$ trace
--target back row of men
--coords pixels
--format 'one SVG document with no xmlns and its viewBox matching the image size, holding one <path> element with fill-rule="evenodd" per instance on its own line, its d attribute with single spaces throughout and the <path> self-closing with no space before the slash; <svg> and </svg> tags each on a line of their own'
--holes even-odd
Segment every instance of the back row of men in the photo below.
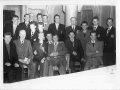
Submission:
<svg viewBox="0 0 120 90">
<path fill-rule="evenodd" d="M 24 22 L 23 22 L 18 25 L 18 21 L 19 17 L 16 15 L 14 15 L 12 19 L 13 23 L 9 24 L 6 24 L 4 28 L 4 35 L 6 32 L 10 32 L 12 37 L 12 41 L 15 40 L 14 42 L 15 42 L 17 47 L 23 44 L 18 43 L 16 39 L 23 38 L 27 38 L 25 39 L 30 40 L 31 44 L 29 43 L 25 45 L 28 45 L 23 48 L 25 51 L 25 47 L 29 47 L 27 46 L 32 45 L 35 55 L 42 52 L 37 51 L 39 52 L 36 53 L 37 48 L 37 44 L 39 49 L 39 45 L 36 43 L 33 42 L 39 41 L 42 39 L 42 35 L 38 34 L 40 33 L 44 33 L 45 40 L 43 41 L 48 42 L 49 40 L 49 34 L 53 35 L 54 36 L 53 39 L 54 42 L 57 42 L 56 38 L 60 40 L 58 41 L 62 41 L 65 42 L 65 47 L 63 43 L 61 44 L 59 49 L 57 50 L 60 51 L 60 50 L 63 52 L 59 53 L 55 52 L 53 53 L 49 52 L 51 56 L 55 56 L 54 59 L 56 59 L 56 55 L 60 56 L 60 57 L 67 52 L 65 48 L 67 49 L 69 54 L 70 54 L 70 67 L 73 73 L 75 70 L 75 59 L 79 61 L 84 61 L 84 59 L 87 60 L 85 64 L 87 64 L 84 66 L 83 64 L 82 68 L 84 68 L 84 70 L 90 69 L 91 65 L 94 64 L 93 66 L 98 67 L 98 64 L 100 63 L 105 65 L 106 66 L 115 64 L 115 50 L 116 52 L 115 28 L 112 26 L 113 20 L 112 18 L 108 18 L 106 21 L 108 28 L 104 29 L 104 28 L 98 25 L 99 21 L 98 17 L 93 17 L 92 24 L 93 22 L 93 26 L 89 27 L 88 28 L 88 24 L 85 20 L 81 23 L 81 27 L 76 25 L 77 20 L 75 17 L 71 17 L 70 22 L 71 22 L 71 26 L 66 27 L 66 29 L 65 30 L 65 25 L 59 23 L 60 21 L 60 17 L 57 13 L 54 17 L 54 21 L 56 22 L 49 25 L 48 20 L 47 22 L 48 16 L 46 15 L 39 14 L 37 15 L 38 19 L 38 23 L 32 20 L 29 19 L 32 17 L 32 14 L 25 14 L 24 17 Z M 20 52 L 18 53 L 17 51 L 18 57 L 18 58 L 23 59 L 20 57 L 24 57 L 25 56 L 21 50 L 17 50 Z M 42 74 L 48 72 L 49 72 L 49 76 L 50 75 L 54 74 L 51 71 L 51 69 L 53 68 L 49 67 L 49 71 L 42 71 Z M 59 73 L 64 74 L 65 72 L 64 68 L 62 66 Z M 102 48 L 104 51 L 104 60 L 102 63 L 102 59 L 101 59 L 103 55 Z M 42 51 L 44 51 L 44 54 L 48 51 L 44 50 L 46 48 L 41 47 Z M 34 67 L 34 64 L 31 62 L 29 62 L 30 67 Z M 96 59 L 97 55 L 99 56 L 98 61 L 100 61 L 101 62 L 96 62 Z M 99 42 L 96 43 L 98 44 L 94 44 L 95 42 L 96 37 Z M 21 36 L 21 30 L 25 30 L 25 35 L 24 35 L 23 31 Z M 90 41 L 91 41 L 93 45 L 92 44 L 93 47 L 92 48 L 90 43 L 86 43 Z M 90 33 L 92 32 L 90 31 L 95 32 L 95 35 Z M 31 53 L 29 56 L 32 58 L 33 55 Z M 48 68 L 46 64 L 44 68 Z M 65 60 L 62 57 L 61 61 Z M 89 58 L 92 58 L 92 61 L 89 60 Z M 43 68 L 41 63 L 40 67 Z M 56 62 L 50 62 L 53 64 Z M 44 58 L 41 60 L 44 61 Z M 63 65 L 64 67 L 64 63 L 62 62 Z M 36 70 L 32 70 L 30 71 L 34 71 Z M 27 51 L 24 52 L 24 53 L 27 52 Z M 17 65 L 18 64 L 14 65 L 17 66 Z M 33 75 L 30 76 L 33 77 Z M 51 48 L 53 47 L 52 45 Z M 36 47 L 36 50 L 34 50 L 35 49 Z M 32 49 L 28 50 L 29 51 Z M 30 68 L 33 69 L 35 68 Z M 34 73 L 36 72 L 31 72 Z"/>
</svg>

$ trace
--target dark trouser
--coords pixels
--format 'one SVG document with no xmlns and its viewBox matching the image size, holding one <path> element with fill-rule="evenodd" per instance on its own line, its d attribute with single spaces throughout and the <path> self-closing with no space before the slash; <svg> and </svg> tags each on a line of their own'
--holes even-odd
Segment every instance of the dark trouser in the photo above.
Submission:
<svg viewBox="0 0 120 90">
<path fill-rule="evenodd" d="M 44 65 L 43 76 L 49 76 L 49 73 L 48 75 L 49 71 L 49 67 L 48 66 L 49 60 L 45 60 L 44 63 Z"/>
<path fill-rule="evenodd" d="M 116 54 L 114 53 L 104 53 L 104 57 L 103 62 L 105 66 L 114 65 L 116 62 Z"/>
<path fill-rule="evenodd" d="M 31 79 L 35 78 L 35 73 L 36 67 L 36 63 L 31 60 L 29 64 L 27 65 L 25 66 L 27 66 L 29 70 L 29 74 L 28 78 Z M 22 79 L 25 80 L 24 68 L 23 67 L 24 64 L 22 63 L 20 63 L 20 65 L 22 69 Z"/>
<path fill-rule="evenodd" d="M 4 67 L 5 71 L 4 71 L 6 75 L 6 77 L 4 74 L 4 79 L 6 79 L 7 78 L 9 83 L 11 83 L 15 81 L 15 82 L 23 80 L 22 79 L 22 77 L 21 70 L 22 72 L 21 67 L 14 67 L 6 66 Z"/>
<path fill-rule="evenodd" d="M 65 74 L 66 72 L 66 62 L 65 58 L 57 58 L 51 57 L 49 61 L 49 76 L 53 76 L 53 70 L 54 72 L 53 67 L 53 66 L 57 66 L 59 69 L 60 76 L 61 74 Z"/>
</svg>

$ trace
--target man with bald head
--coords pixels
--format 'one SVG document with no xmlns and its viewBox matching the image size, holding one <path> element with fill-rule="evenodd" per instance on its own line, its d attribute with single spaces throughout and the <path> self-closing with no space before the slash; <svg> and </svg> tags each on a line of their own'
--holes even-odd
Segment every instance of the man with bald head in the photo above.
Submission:
<svg viewBox="0 0 120 90">
<path fill-rule="evenodd" d="M 22 69 L 22 77 L 24 81 L 25 76 L 24 75 L 24 71 L 23 73 L 24 69 L 25 64 L 29 69 L 30 70 L 29 77 L 31 79 L 35 77 L 35 70 L 36 64 L 31 60 L 33 60 L 33 56 L 32 47 L 30 41 L 25 39 L 26 35 L 26 31 L 22 29 L 19 31 L 19 37 L 21 37 L 13 42 L 15 43 L 18 56 L 18 58 L 20 65 Z"/>
</svg>

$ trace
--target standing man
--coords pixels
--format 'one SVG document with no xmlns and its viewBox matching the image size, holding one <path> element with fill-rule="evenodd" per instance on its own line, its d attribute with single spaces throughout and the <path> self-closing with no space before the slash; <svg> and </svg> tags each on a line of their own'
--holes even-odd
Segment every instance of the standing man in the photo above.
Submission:
<svg viewBox="0 0 120 90">
<path fill-rule="evenodd" d="M 104 34 L 105 34 L 104 41 L 104 64 L 105 66 L 114 65 L 116 62 L 116 33 L 115 35 L 116 30 L 115 27 L 112 26 L 113 22 L 113 19 L 112 18 L 108 18 L 106 21 L 108 27 L 106 28 Z"/>
<path fill-rule="evenodd" d="M 43 18 L 44 30 L 48 31 L 49 24 L 48 20 L 48 16 L 47 15 L 43 15 Z"/>
<path fill-rule="evenodd" d="M 96 32 L 94 31 L 92 31 L 90 35 L 91 35 L 90 38 L 91 36 L 91 41 L 89 41 L 86 45 L 86 53 L 87 57 L 86 64 L 84 70 L 87 70 L 97 68 L 102 65 L 103 65 L 103 45 L 101 41 L 97 41 L 96 37 L 97 39 Z"/>
<path fill-rule="evenodd" d="M 44 33 L 39 33 L 38 36 L 39 41 L 36 41 L 33 46 L 34 57 L 34 61 L 38 62 L 37 63 L 37 69 L 39 65 L 40 65 L 40 75 L 39 75 L 38 71 L 39 73 L 38 69 L 37 71 L 37 75 L 41 77 L 43 77 L 43 72 L 44 70 L 43 66 L 44 68 L 44 62 L 47 56 L 48 49 L 46 48 L 48 48 L 46 42 L 44 41 L 45 37 L 44 38 Z"/>
<path fill-rule="evenodd" d="M 48 29 L 48 33 L 49 32 L 53 35 L 57 34 L 58 38 L 59 36 L 59 41 L 64 41 L 65 39 L 65 25 L 61 24 L 60 21 L 60 15 L 56 14 L 55 16 L 54 14 L 54 23 L 50 24 Z"/>
<path fill-rule="evenodd" d="M 66 28 L 66 39 L 69 37 L 69 35 L 68 37 L 69 32 L 73 31 L 75 34 L 75 36 L 77 32 L 78 33 L 81 29 L 81 27 L 79 26 L 77 26 L 77 18 L 75 17 L 71 17 L 70 21 L 71 25 L 67 27 Z"/>
<path fill-rule="evenodd" d="M 92 22 L 93 26 L 89 27 L 90 30 L 95 31 L 96 31 L 97 39 L 99 41 L 103 41 L 104 33 L 104 28 L 100 26 L 99 25 L 99 18 L 97 17 L 93 17 Z"/>
<path fill-rule="evenodd" d="M 38 13 L 37 16 L 37 24 L 39 22 L 43 22 L 42 18 L 42 14 L 40 13 Z"/>
<path fill-rule="evenodd" d="M 53 35 L 53 43 L 49 45 L 48 49 L 48 53 L 49 67 L 49 76 L 53 76 L 53 66 L 57 66 L 59 71 L 60 75 L 63 74 L 67 73 L 66 72 L 66 61 L 65 57 L 67 53 L 67 50 L 65 46 L 64 42 L 60 42 L 58 41 L 59 37 L 57 35 Z"/>
<path fill-rule="evenodd" d="M 35 18 L 33 13 L 28 14 L 30 15 L 30 22 L 35 22 L 34 19 Z"/>
<path fill-rule="evenodd" d="M 66 47 L 68 51 L 68 52 L 70 55 L 70 65 L 69 65 L 72 73 L 76 72 L 75 71 L 75 61 L 79 61 L 81 65 L 81 61 L 84 61 L 83 57 L 84 59 L 84 54 L 82 46 L 80 41 L 75 38 L 75 34 L 72 30 L 71 32 L 69 32 L 68 36 L 70 37 L 66 40 L 65 45 L 66 43 Z"/>
<path fill-rule="evenodd" d="M 19 31 L 19 36 L 20 38 L 14 41 L 15 45 L 16 45 L 18 57 L 20 65 L 22 69 L 22 77 L 24 81 L 24 67 L 25 65 L 29 67 L 28 68 L 30 71 L 29 75 L 30 73 L 29 78 L 32 79 L 35 77 L 35 69 L 36 65 L 33 61 L 33 56 L 32 47 L 30 41 L 25 39 L 26 35 L 26 31 L 22 29 L 22 30 Z"/>
<path fill-rule="evenodd" d="M 18 61 L 18 56 L 16 52 L 16 48 L 15 44 L 10 40 L 12 39 L 11 34 L 10 32 L 6 32 L 4 35 L 3 48 L 3 58 L 4 66 L 3 64 L 4 68 L 4 72 L 7 73 L 7 77 L 4 76 L 4 80 L 6 78 L 8 78 L 8 82 L 10 83 L 15 81 L 13 80 L 17 81 L 21 81 L 22 77 L 21 72 L 21 68 Z M 14 73 L 16 73 L 15 76 L 14 78 Z"/>
<path fill-rule="evenodd" d="M 12 23 L 5 24 L 4 31 L 3 30 L 4 35 L 6 32 L 10 32 L 12 37 L 12 41 L 18 38 L 16 35 L 18 31 L 19 33 L 18 29 L 19 31 L 18 23 L 19 25 L 19 17 L 17 15 L 13 15 L 12 19 Z"/>
</svg>

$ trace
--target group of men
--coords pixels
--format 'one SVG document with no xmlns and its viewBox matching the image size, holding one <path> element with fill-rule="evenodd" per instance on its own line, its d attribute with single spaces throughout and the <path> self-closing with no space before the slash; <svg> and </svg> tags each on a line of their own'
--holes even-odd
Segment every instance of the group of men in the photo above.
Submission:
<svg viewBox="0 0 120 90">
<path fill-rule="evenodd" d="M 77 26 L 77 18 L 73 17 L 71 17 L 70 21 L 71 25 L 65 28 L 65 25 L 61 24 L 60 21 L 60 17 L 58 14 L 54 15 L 54 23 L 49 24 L 48 20 L 48 16 L 47 15 L 43 15 L 40 13 L 37 14 L 37 21 L 34 21 L 34 14 L 30 13 L 31 14 L 25 14 L 24 17 L 24 22 L 18 24 L 19 17 L 15 14 L 12 19 L 12 23 L 5 24 L 3 31 L 4 35 L 3 50 L 4 54 L 3 59 L 4 57 L 4 73 L 7 73 L 8 82 L 19 81 L 24 80 L 24 68 L 27 66 L 29 70 L 29 79 L 46 76 L 53 76 L 54 74 L 54 67 L 57 66 L 60 74 L 65 74 L 66 72 L 66 57 L 67 53 L 70 57 L 69 64 L 70 70 L 71 68 L 71 73 L 75 73 L 75 61 L 80 62 L 81 70 L 81 71 L 86 70 L 97 68 L 104 65 L 105 66 L 114 65 L 116 60 L 115 61 L 116 47 L 116 37 L 115 33 L 116 31 L 114 27 L 112 26 L 113 20 L 112 18 L 108 18 L 106 21 L 108 27 L 105 30 L 103 27 L 99 26 L 99 18 L 97 17 L 93 17 L 92 22 L 92 26 L 88 27 L 88 23 L 85 21 L 82 22 L 80 26 Z M 6 78 L 5 74 L 3 78 Z"/>
</svg>

